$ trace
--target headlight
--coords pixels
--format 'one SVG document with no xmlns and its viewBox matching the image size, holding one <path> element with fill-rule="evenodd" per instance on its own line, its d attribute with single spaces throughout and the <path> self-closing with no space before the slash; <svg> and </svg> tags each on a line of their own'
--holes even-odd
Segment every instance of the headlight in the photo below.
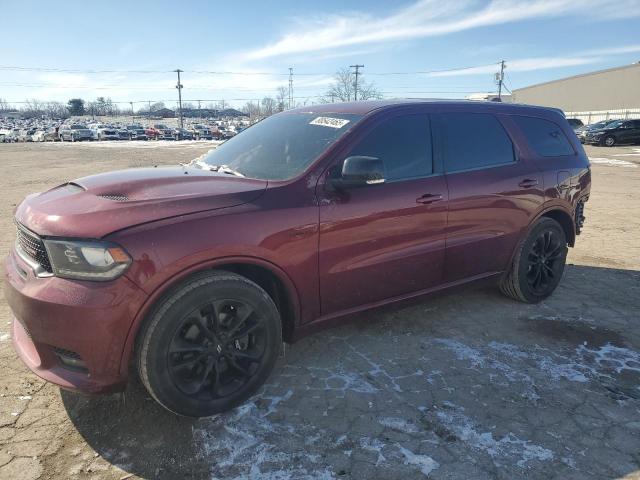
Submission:
<svg viewBox="0 0 640 480">
<path fill-rule="evenodd" d="M 99 281 L 107 281 L 112 280 L 123 274 L 131 263 L 131 258 L 122 248 L 112 243 L 95 241 L 55 240 L 44 240 L 45 245 L 52 267 L 55 276 L 66 278 Z"/>
</svg>

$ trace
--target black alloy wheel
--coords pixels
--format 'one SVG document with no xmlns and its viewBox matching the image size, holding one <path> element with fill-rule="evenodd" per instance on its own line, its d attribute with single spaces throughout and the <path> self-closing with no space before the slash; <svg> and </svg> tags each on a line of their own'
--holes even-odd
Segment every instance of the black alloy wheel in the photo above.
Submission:
<svg viewBox="0 0 640 480">
<path fill-rule="evenodd" d="M 266 380 L 275 366 L 281 348 L 282 334 L 280 314 L 272 298 L 260 286 L 243 276 L 227 271 L 206 271 L 195 275 L 169 292 L 156 307 L 141 329 L 137 341 L 138 369 L 141 380 L 149 392 L 162 406 L 177 414 L 194 417 L 208 416 L 226 411 L 242 403 L 255 393 Z"/>
<path fill-rule="evenodd" d="M 175 386 L 186 395 L 204 399 L 221 399 L 234 393 L 244 385 L 258 369 L 266 350 L 266 335 L 265 328 L 266 318 L 246 302 L 230 299 L 212 301 L 193 310 L 179 322 L 167 353 L 167 366 Z"/>
</svg>

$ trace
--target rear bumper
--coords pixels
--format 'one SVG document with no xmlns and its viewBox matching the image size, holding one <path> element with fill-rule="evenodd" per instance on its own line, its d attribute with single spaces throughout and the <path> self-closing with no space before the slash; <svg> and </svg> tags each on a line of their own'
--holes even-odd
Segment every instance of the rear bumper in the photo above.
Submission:
<svg viewBox="0 0 640 480">
<path fill-rule="evenodd" d="M 127 369 L 120 369 L 127 334 L 137 312 L 146 298 L 146 294 L 125 277 L 106 283 L 72 281 L 55 277 L 37 278 L 27 264 L 11 251 L 5 261 L 5 296 L 14 316 L 12 331 L 14 348 L 25 364 L 38 376 L 63 388 L 90 393 L 100 393 L 121 390 L 125 386 Z M 81 360 L 83 365 L 71 367 L 62 361 L 68 353 Z"/>
</svg>

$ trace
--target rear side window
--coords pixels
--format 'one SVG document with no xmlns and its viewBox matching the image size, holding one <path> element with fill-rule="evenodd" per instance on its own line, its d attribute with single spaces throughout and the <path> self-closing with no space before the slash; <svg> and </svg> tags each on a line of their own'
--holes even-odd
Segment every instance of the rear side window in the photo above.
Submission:
<svg viewBox="0 0 640 480">
<path fill-rule="evenodd" d="M 452 172 L 513 163 L 515 159 L 513 144 L 503 127 L 496 117 L 490 114 L 478 113 L 442 113 L 440 117 L 444 154 L 445 172 Z"/>
<path fill-rule="evenodd" d="M 569 141 L 560 127 L 553 122 L 539 118 L 520 116 L 513 116 L 513 118 L 525 135 L 534 151 L 540 156 L 547 157 L 553 157 L 571 155 L 575 153 Z"/>
<path fill-rule="evenodd" d="M 432 149 L 430 123 L 429 114 L 413 114 L 390 118 L 373 128 L 359 144 L 350 152 L 348 156 L 372 156 L 382 160 L 385 167 L 385 177 L 388 181 L 409 179 L 430 175 L 433 171 Z"/>
</svg>

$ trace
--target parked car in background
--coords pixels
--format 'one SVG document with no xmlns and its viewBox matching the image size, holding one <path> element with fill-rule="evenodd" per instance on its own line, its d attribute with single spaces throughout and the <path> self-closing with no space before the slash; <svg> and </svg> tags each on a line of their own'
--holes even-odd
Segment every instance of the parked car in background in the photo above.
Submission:
<svg viewBox="0 0 640 480">
<path fill-rule="evenodd" d="M 586 131 L 584 138 L 584 143 L 609 147 L 620 144 L 635 144 L 640 143 L 640 120 L 620 120 L 609 123 L 601 128 Z"/>
<path fill-rule="evenodd" d="M 119 140 L 120 138 L 117 129 L 113 127 L 109 126 L 101 126 L 94 130 L 97 140 L 101 141 L 110 140 Z"/>
<path fill-rule="evenodd" d="M 576 133 L 581 142 L 584 143 L 585 137 L 587 132 L 591 130 L 597 130 L 601 129 L 610 124 L 619 121 L 615 120 L 608 119 L 583 126 L 576 130 Z"/>
<path fill-rule="evenodd" d="M 196 140 L 212 140 L 213 138 L 211 128 L 205 125 L 198 124 L 194 124 L 191 128 L 192 137 Z"/>
<path fill-rule="evenodd" d="M 174 135 L 173 131 L 174 130 L 163 124 L 154 124 L 154 125 L 145 129 L 145 133 L 149 139 L 158 140 L 174 140 Z"/>
<path fill-rule="evenodd" d="M 189 131 L 185 129 L 180 128 L 176 128 L 174 131 L 174 136 L 175 140 L 193 140 L 194 138 L 193 134 Z"/>
<path fill-rule="evenodd" d="M 18 142 L 32 142 L 33 140 L 32 135 L 36 133 L 36 129 L 21 129 L 17 137 Z"/>
<path fill-rule="evenodd" d="M 579 119 L 572 118 L 568 118 L 567 121 L 569 124 L 573 129 L 575 131 L 584 126 L 584 123 Z"/>
<path fill-rule="evenodd" d="M 37 130 L 32 134 L 32 138 L 31 136 L 33 142 L 44 142 L 45 132 L 46 134 L 45 130 L 43 130 L 39 129 L 41 130 Z"/>
<path fill-rule="evenodd" d="M 130 138 L 129 131 L 125 128 L 118 128 L 117 131 L 118 136 L 118 140 L 130 140 Z"/>
<path fill-rule="evenodd" d="M 90 141 L 95 139 L 93 132 L 83 124 L 74 124 L 70 125 L 63 125 L 59 130 L 59 136 L 61 141 L 69 141 L 73 142 L 86 140 Z"/>
<path fill-rule="evenodd" d="M 52 142 L 59 141 L 60 139 L 58 132 L 58 127 L 54 127 L 47 130 L 44 134 L 44 136 L 43 141 L 47 142 L 51 141 Z"/>
<path fill-rule="evenodd" d="M 133 125 L 127 125 L 126 130 L 128 133 L 128 140 L 147 140 L 148 138 L 145 132 L 145 129 L 141 125 L 135 124 Z"/>
<path fill-rule="evenodd" d="M 309 106 L 270 116 L 186 166 L 124 170 L 81 178 L 26 198 L 15 210 L 17 240 L 5 262 L 5 297 L 14 314 L 11 338 L 20 357 L 38 376 L 67 388 L 96 393 L 123 389 L 133 366 L 152 397 L 170 411 L 189 416 L 208 416 L 231 409 L 248 399 L 264 384 L 277 362 L 283 339 L 290 341 L 363 310 L 478 281 L 497 283 L 506 296 L 530 304 L 549 298 L 561 281 L 568 251 L 582 228 L 591 182 L 589 160 L 565 118 L 556 109 L 492 102 L 377 101 Z"/>
</svg>

